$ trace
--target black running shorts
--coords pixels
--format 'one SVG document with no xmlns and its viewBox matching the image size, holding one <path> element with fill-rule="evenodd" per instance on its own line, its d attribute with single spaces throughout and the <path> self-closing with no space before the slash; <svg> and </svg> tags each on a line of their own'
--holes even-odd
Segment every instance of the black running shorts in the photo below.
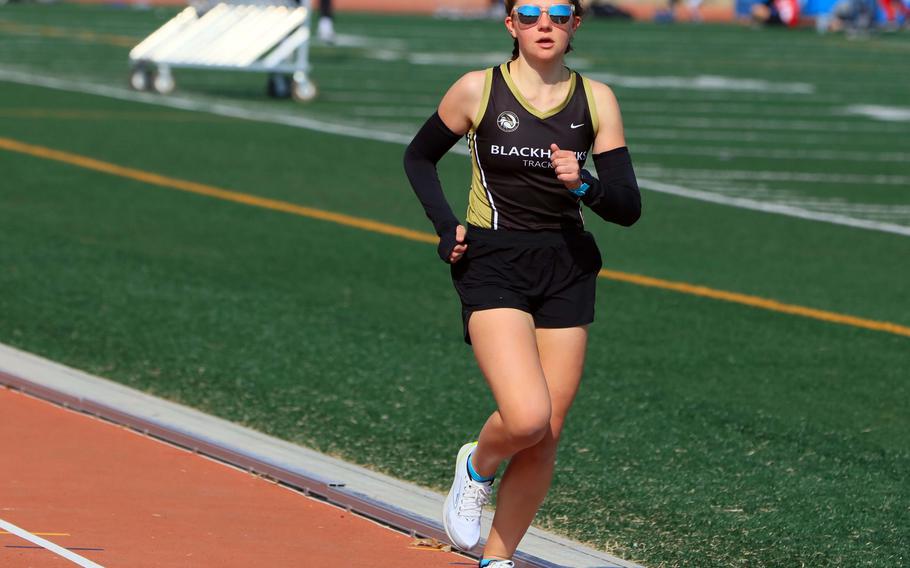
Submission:
<svg viewBox="0 0 910 568">
<path fill-rule="evenodd" d="M 469 226 L 466 239 L 468 246 L 466 253 L 459 261 L 451 265 L 453 283 L 461 299 L 465 342 L 471 344 L 467 322 L 473 312 L 492 308 L 515 308 L 531 314 L 537 328 L 570 328 L 593 322 L 597 272 L 602 268 L 601 255 L 592 235 L 588 232 L 570 231 L 517 231 L 493 230 Z"/>
</svg>

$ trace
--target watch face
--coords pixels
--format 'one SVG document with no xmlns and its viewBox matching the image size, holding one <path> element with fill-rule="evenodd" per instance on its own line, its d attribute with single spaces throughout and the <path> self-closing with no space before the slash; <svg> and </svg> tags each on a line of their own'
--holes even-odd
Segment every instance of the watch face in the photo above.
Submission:
<svg viewBox="0 0 910 568">
<path fill-rule="evenodd" d="M 581 185 L 577 188 L 570 190 L 569 191 L 578 197 L 580 197 L 584 195 L 590 186 L 584 180 Z"/>
</svg>

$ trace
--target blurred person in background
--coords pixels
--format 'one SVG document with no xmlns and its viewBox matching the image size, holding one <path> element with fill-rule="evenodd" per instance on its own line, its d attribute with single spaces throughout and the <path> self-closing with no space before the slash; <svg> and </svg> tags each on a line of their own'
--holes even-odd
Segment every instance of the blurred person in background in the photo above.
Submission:
<svg viewBox="0 0 910 568">
<path fill-rule="evenodd" d="M 676 13 L 681 0 L 669 0 L 668 6 L 666 11 L 657 13 L 654 20 L 664 23 L 670 23 L 676 20 Z M 687 15 L 689 20 L 695 22 L 701 22 L 703 18 L 700 9 L 702 4 L 702 0 L 686 0 Z"/>
<path fill-rule="evenodd" d="M 335 39 L 334 20 L 334 16 L 332 8 L 332 0 L 320 0 L 320 16 L 317 29 L 317 36 L 320 41 L 327 43 L 334 43 Z"/>
<path fill-rule="evenodd" d="M 703 19 L 701 11 L 702 0 L 688 0 L 687 5 L 689 13 L 689 19 L 694 22 L 701 22 Z"/>
<path fill-rule="evenodd" d="M 440 238 L 437 253 L 448 264 L 461 302 L 464 339 L 471 346 L 497 406 L 482 427 L 478 442 L 462 445 L 456 458 L 454 480 L 443 509 L 443 524 L 454 545 L 468 551 L 479 543 L 482 511 L 492 492 L 494 477 L 502 463 L 509 461 L 498 489 L 496 512 L 479 567 L 510 568 L 516 550 L 549 490 L 562 428 L 581 381 L 601 257 L 593 236 L 586 231 L 581 209 L 583 205 L 607 221 L 626 226 L 636 223 L 641 211 L 640 195 L 625 139 L 619 107 L 610 87 L 582 76 L 565 66 L 565 55 L 582 20 L 579 0 L 506 0 L 505 27 L 514 40 L 512 59 L 497 67 L 466 73 L 446 92 L 435 114 L 424 124 L 405 152 L 404 165 L 409 181 Z M 441 186 L 435 164 L 466 134 L 470 141 L 472 172 L 466 227 L 454 215 Z M 592 152 L 598 178 L 581 168 Z"/>
<path fill-rule="evenodd" d="M 852 36 L 868 34 L 873 30 L 876 24 L 877 7 L 875 0 L 839 0 L 829 14 L 819 17 L 816 22 L 816 28 L 820 33 L 829 32 L 843 32 Z"/>
<path fill-rule="evenodd" d="M 904 0 L 879 0 L 879 4 L 885 16 L 885 23 L 886 29 L 893 30 L 897 29 L 902 26 L 907 26 L 910 15 L 910 8 L 904 2 Z"/>
<path fill-rule="evenodd" d="M 762 0 L 752 5 L 751 9 L 752 19 L 754 23 L 762 25 L 773 26 L 784 25 L 790 27 L 794 27 L 799 23 L 800 9 L 800 5 L 798 0 Z"/>
</svg>

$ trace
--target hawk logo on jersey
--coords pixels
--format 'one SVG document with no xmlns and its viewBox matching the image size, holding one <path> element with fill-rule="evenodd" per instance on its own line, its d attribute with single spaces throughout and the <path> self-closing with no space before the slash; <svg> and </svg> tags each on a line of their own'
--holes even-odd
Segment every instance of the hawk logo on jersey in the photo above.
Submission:
<svg viewBox="0 0 910 568">
<path fill-rule="evenodd" d="M 519 120 L 516 114 L 510 111 L 504 111 L 497 117 L 497 124 L 500 129 L 501 130 L 508 133 L 516 130 L 519 125 Z"/>
</svg>

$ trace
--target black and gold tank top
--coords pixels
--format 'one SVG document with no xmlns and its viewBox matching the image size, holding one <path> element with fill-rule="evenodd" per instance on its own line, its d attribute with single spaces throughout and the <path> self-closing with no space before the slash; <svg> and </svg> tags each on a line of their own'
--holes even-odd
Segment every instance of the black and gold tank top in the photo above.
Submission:
<svg viewBox="0 0 910 568">
<path fill-rule="evenodd" d="M 560 105 L 546 112 L 539 111 L 524 99 L 511 78 L 507 63 L 487 70 L 483 99 L 473 127 L 468 133 L 473 172 L 467 218 L 471 225 L 492 229 L 523 230 L 581 230 L 583 226 L 579 200 L 558 180 L 549 160 L 551 144 L 556 143 L 560 149 L 575 151 L 580 165 L 584 165 L 598 129 L 597 115 L 589 81 L 572 71 L 568 95 Z"/>
</svg>

